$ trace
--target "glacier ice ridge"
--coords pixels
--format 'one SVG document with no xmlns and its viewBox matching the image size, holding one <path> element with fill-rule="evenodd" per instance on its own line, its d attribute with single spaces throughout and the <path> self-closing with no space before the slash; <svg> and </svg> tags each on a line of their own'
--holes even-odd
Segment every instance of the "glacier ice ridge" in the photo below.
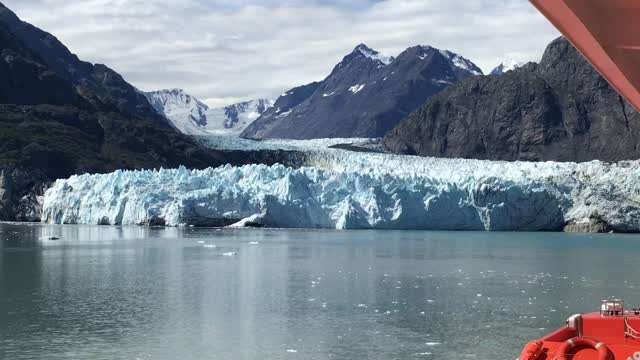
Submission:
<svg viewBox="0 0 640 360">
<path fill-rule="evenodd" d="M 137 171 L 121 171 L 100 175 L 80 175 L 55 182 L 43 197 L 43 222 L 65 224 L 240 226 L 256 226 L 294 228 L 356 229 L 485 230 L 490 231 L 555 231 L 570 226 L 601 224 L 609 231 L 640 232 L 640 160 L 609 164 L 597 161 L 587 163 L 515 162 L 427 158 L 371 153 L 359 153 L 325 147 L 337 141 L 316 141 L 306 149 L 308 166 L 296 169 L 280 165 L 247 165 L 240 167 L 226 166 L 202 170 L 168 169 Z M 278 147 L 277 142 L 258 146 Z M 304 149 L 303 143 L 297 143 L 297 149 Z"/>
</svg>

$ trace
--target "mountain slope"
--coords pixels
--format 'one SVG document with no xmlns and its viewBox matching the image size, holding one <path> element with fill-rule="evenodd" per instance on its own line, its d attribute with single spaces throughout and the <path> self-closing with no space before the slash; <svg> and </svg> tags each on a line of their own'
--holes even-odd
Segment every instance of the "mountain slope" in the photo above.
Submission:
<svg viewBox="0 0 640 360">
<path fill-rule="evenodd" d="M 470 76 L 482 74 L 480 69 L 471 62 L 456 54 L 426 46 L 418 46 L 407 49 L 396 58 L 387 58 L 362 43 L 342 60 L 324 81 L 289 90 L 277 100 L 272 110 L 265 113 L 242 133 L 242 137 L 259 138 L 281 138 L 304 139 L 338 137 L 381 137 L 408 114 L 419 106 L 429 97 L 439 92 L 448 86 Z"/>
<path fill-rule="evenodd" d="M 430 99 L 386 136 L 384 142 L 393 152 L 426 156 L 471 158 L 500 160 L 567 161 L 587 161 L 596 159 L 610 161 L 640 158 L 640 114 L 624 101 L 577 51 L 562 37 L 548 45 L 540 65 L 531 63 L 501 76 L 476 77 L 457 84 Z"/>
<path fill-rule="evenodd" d="M 61 64 L 59 54 L 71 54 L 54 37 L 25 23 L 17 24 L 14 15 L 0 3 L 0 76 L 3 80 L 0 84 L 0 219 L 31 219 L 37 216 L 33 209 L 43 185 L 55 179 L 85 172 L 109 172 L 118 169 L 150 168 L 187 166 L 197 168 L 220 165 L 226 162 L 226 154 L 209 150 L 181 134 L 151 108 L 145 98 L 140 98 L 127 90 L 136 91 L 118 75 L 103 67 L 77 61 L 69 66 L 81 66 L 91 77 L 83 80 L 63 70 L 56 70 L 49 64 Z M 33 50 L 47 48 L 54 43 L 55 51 L 52 57 L 50 52 Z M 94 81 L 93 75 L 102 73 L 104 82 Z"/>
<path fill-rule="evenodd" d="M 206 125 L 207 121 L 206 113 L 209 109 L 207 105 L 180 89 L 172 89 L 168 90 L 163 90 L 144 93 L 150 103 L 157 112 L 165 116 L 177 129 L 186 134 L 191 134 L 198 135 L 202 134 L 201 127 Z"/>
<path fill-rule="evenodd" d="M 274 104 L 271 100 L 259 99 L 240 103 L 221 108 L 210 108 L 196 98 L 179 89 L 171 89 L 169 90 L 162 90 L 145 93 L 148 100 L 157 111 L 171 121 L 175 127 L 185 134 L 194 135 L 204 135 L 237 136 Z"/>
<path fill-rule="evenodd" d="M 68 50 L 56 37 L 28 23 L 22 21 L 11 11 L 0 2 L 0 22 L 4 24 L 9 31 L 19 38 L 24 47 L 40 59 L 49 69 L 57 74 L 60 78 L 69 82 L 78 88 L 79 93 L 93 96 L 103 102 L 112 104 L 119 110 L 155 118 L 161 121 L 162 117 L 157 116 L 144 96 L 132 86 L 125 81 L 119 74 L 102 64 L 93 64 L 82 61 Z"/>
</svg>

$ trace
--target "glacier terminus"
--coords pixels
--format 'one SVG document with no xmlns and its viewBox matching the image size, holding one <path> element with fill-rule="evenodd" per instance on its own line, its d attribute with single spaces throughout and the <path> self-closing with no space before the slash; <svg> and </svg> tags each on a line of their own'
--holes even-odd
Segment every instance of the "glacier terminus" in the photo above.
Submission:
<svg viewBox="0 0 640 360">
<path fill-rule="evenodd" d="M 307 160 L 304 167 L 294 168 L 283 165 L 248 165 L 240 167 L 226 166 L 201 170 L 175 169 L 169 170 L 121 171 L 100 175 L 81 175 L 58 181 L 44 194 L 42 218 L 44 222 L 61 224 L 237 226 L 344 229 L 412 229 L 437 230 L 528 231 L 589 230 L 631 232 L 640 231 L 640 161 L 629 161 L 612 164 L 596 161 L 586 163 L 518 162 L 426 158 L 375 153 L 365 153 L 329 148 L 344 139 L 293 142 L 287 149 L 305 151 Z M 276 148 L 281 145 L 276 141 L 256 142 L 238 139 L 257 148 Z"/>
</svg>

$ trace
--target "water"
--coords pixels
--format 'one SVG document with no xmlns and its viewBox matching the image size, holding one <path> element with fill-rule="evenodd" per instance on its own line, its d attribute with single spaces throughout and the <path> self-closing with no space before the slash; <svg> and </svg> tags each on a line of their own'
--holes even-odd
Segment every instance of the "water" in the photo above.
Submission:
<svg viewBox="0 0 640 360">
<path fill-rule="evenodd" d="M 515 359 L 524 343 L 561 326 L 570 314 L 595 310 L 601 298 L 618 295 L 639 306 L 637 269 L 640 252 L 640 236 L 527 233 L 490 233 L 266 230 L 170 229 L 0 224 L 0 359 L 455 359 Z"/>
</svg>

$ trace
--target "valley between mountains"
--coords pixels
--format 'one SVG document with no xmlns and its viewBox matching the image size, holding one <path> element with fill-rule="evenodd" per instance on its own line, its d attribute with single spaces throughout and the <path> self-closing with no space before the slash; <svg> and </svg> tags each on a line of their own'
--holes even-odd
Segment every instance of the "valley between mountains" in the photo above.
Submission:
<svg viewBox="0 0 640 360">
<path fill-rule="evenodd" d="M 106 65 L 83 62 L 53 35 L 25 22 L 4 5 L 0 5 L 0 220 L 67 224 L 272 227 L 350 229 L 412 229 L 435 230 L 640 232 L 640 117 L 563 37 L 551 42 L 539 61 L 525 64 L 507 60 L 486 74 L 470 59 L 448 50 L 418 44 L 390 57 L 361 43 L 339 60 L 325 78 L 285 90 L 279 97 L 250 99 L 223 107 L 211 107 L 182 89 L 139 90 Z"/>
</svg>

